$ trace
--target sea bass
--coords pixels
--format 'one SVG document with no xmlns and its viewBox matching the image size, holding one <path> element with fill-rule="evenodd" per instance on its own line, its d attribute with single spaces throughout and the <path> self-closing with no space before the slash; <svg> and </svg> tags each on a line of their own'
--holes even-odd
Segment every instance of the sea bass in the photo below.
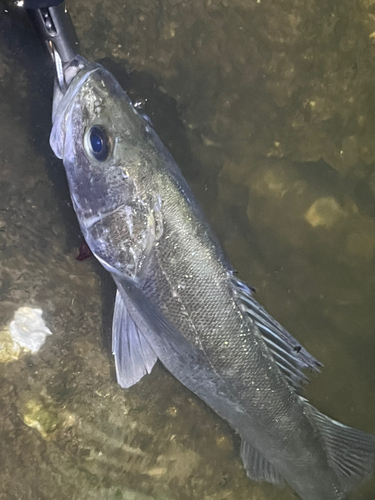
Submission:
<svg viewBox="0 0 375 500">
<path fill-rule="evenodd" d="M 130 387 L 151 370 L 157 359 L 183 384 L 198 396 L 237 431 L 242 440 L 241 454 L 248 476 L 254 480 L 280 484 L 289 483 L 303 500 L 342 500 L 351 489 L 371 476 L 375 461 L 375 437 L 343 425 L 322 414 L 301 396 L 300 385 L 306 379 L 302 369 L 318 369 L 320 364 L 276 321 L 254 300 L 252 289 L 237 277 L 204 216 L 199 205 L 171 155 L 163 145 L 149 121 L 137 111 L 113 75 L 99 65 L 78 57 L 70 68 L 73 76 L 65 94 L 56 85 L 53 110 L 53 125 L 50 141 L 53 151 L 64 162 L 72 200 L 84 238 L 95 256 L 112 275 L 117 287 L 113 324 L 113 348 L 118 382 L 123 387 Z"/>
</svg>

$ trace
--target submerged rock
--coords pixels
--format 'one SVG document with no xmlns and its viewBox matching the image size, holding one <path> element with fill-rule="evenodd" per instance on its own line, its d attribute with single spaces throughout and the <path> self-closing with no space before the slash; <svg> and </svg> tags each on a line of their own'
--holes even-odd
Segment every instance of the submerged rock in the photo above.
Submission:
<svg viewBox="0 0 375 500">
<path fill-rule="evenodd" d="M 29 427 L 37 429 L 43 438 L 46 438 L 54 432 L 61 421 L 57 412 L 40 401 L 36 400 L 28 400 L 24 406 L 22 416 L 23 422 Z"/>
<path fill-rule="evenodd" d="M 315 201 L 308 210 L 305 215 L 305 218 L 310 225 L 314 227 L 322 226 L 328 228 L 332 227 L 340 218 L 346 215 L 345 211 L 341 207 L 332 195 L 328 197 L 323 197 Z"/>
<path fill-rule="evenodd" d="M 18 359 L 20 355 L 21 351 L 20 346 L 16 343 L 14 341 L 8 329 L 5 328 L 0 331 L 0 363 L 6 363 L 14 361 Z"/>
</svg>

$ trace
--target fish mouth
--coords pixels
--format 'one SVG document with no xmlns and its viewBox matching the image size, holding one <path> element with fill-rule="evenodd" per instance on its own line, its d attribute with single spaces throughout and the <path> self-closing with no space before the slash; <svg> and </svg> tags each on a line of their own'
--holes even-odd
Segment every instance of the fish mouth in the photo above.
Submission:
<svg viewBox="0 0 375 500">
<path fill-rule="evenodd" d="M 64 72 L 67 79 L 68 87 L 65 92 L 61 91 L 59 84 L 55 81 L 53 100 L 52 119 L 52 128 L 50 136 L 50 145 L 56 156 L 61 159 L 64 157 L 64 147 L 66 127 L 66 113 L 74 99 L 90 76 L 102 67 L 98 64 L 91 63 L 82 57 L 78 55 Z"/>
</svg>

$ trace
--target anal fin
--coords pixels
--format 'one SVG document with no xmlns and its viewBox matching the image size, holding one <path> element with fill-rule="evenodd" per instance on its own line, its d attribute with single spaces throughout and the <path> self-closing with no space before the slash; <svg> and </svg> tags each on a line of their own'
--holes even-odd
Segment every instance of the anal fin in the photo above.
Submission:
<svg viewBox="0 0 375 500">
<path fill-rule="evenodd" d="M 128 388 L 135 384 L 145 375 L 150 372 L 157 360 L 155 353 L 132 319 L 121 297 L 119 291 L 117 291 L 113 318 L 112 331 L 112 351 L 115 358 L 115 363 L 117 379 L 120 386 L 124 388 Z"/>
<path fill-rule="evenodd" d="M 277 485 L 281 485 L 285 484 L 283 477 L 279 474 L 270 462 L 264 458 L 258 450 L 249 444 L 246 440 L 242 439 L 241 442 L 241 449 L 240 451 L 245 469 L 249 478 L 256 481 L 265 481 Z"/>
</svg>

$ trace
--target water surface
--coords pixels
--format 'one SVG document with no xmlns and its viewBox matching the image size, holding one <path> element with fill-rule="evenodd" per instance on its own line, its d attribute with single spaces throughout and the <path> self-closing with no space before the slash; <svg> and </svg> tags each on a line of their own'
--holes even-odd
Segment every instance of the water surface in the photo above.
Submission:
<svg viewBox="0 0 375 500">
<path fill-rule="evenodd" d="M 257 299 L 325 365 L 320 375 L 313 376 L 306 393 L 313 404 L 330 417 L 375 434 L 375 335 L 375 275 L 374 262 L 375 240 L 375 112 L 374 1 L 319 1 L 238 0 L 82 1 L 68 3 L 85 58 L 103 62 L 135 99 L 143 101 L 159 135 L 175 157 L 241 277 L 257 289 Z M 116 385 L 110 342 L 114 288 L 109 277 L 93 260 L 75 261 L 81 237 L 70 202 L 62 164 L 55 158 L 48 145 L 52 89 L 52 70 L 25 16 L 11 5 L 0 5 L 0 328 L 8 323 L 19 306 L 42 307 L 47 324 L 54 333 L 38 355 L 28 355 L 15 362 L 0 365 L 0 499 L 59 499 L 287 500 L 295 497 L 291 491 L 248 481 L 239 460 L 239 442 L 230 428 L 158 364 L 151 375 L 126 392 Z M 375 496 L 374 480 L 350 497 L 357 500 L 372 500 Z"/>
</svg>

